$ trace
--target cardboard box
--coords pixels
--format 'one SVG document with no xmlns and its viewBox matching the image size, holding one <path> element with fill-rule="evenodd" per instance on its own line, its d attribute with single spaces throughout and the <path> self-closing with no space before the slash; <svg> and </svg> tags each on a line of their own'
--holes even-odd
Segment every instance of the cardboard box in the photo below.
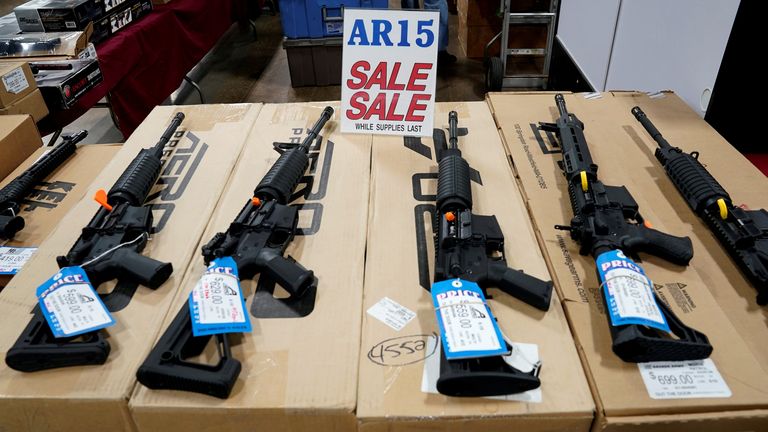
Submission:
<svg viewBox="0 0 768 432">
<path fill-rule="evenodd" d="M 136 370 L 149 351 L 160 330 L 192 257 L 197 255 L 199 241 L 260 109 L 260 105 L 240 104 L 236 105 L 164 106 L 155 108 L 93 182 L 85 195 L 92 196 L 98 188 L 110 188 L 142 147 L 147 148 L 157 142 L 176 111 L 183 111 L 187 117 L 168 145 L 161 177 L 149 201 L 154 209 L 155 231 L 143 252 L 145 256 L 173 264 L 175 271 L 169 280 L 155 291 L 139 286 L 127 307 L 112 313 L 118 324 L 107 329 L 111 351 L 106 363 L 98 366 L 74 367 L 30 373 L 16 372 L 0 361 L 0 426 L 8 430 L 43 430 L 51 428 L 62 431 L 101 430 L 134 430 L 128 410 L 128 398 L 134 387 Z M 34 288 L 58 270 L 54 257 L 68 251 L 98 208 L 98 204 L 89 199 L 80 201 L 61 221 L 58 228 L 41 244 L 37 252 L 0 295 L 0 314 L 5 317 L 0 342 L 3 357 L 27 324 L 36 301 Z M 109 292 L 116 286 L 114 280 L 99 287 L 99 292 Z"/>
<path fill-rule="evenodd" d="M 471 26 L 494 26 L 499 27 L 501 23 L 500 8 L 500 2 L 492 0 L 458 0 L 457 5 L 459 20 Z"/>
<path fill-rule="evenodd" d="M 42 141 L 36 126 L 31 117 L 27 115 L 11 115 L 7 116 L 0 116 L 0 177 L 4 178 L 8 175 L 31 154 L 36 150 L 42 146 Z"/>
<path fill-rule="evenodd" d="M 33 92 L 12 104 L 4 108 L 0 108 L 0 115 L 14 115 L 27 114 L 31 116 L 36 123 L 48 115 L 49 112 L 44 99 L 39 89 L 35 89 Z"/>
<path fill-rule="evenodd" d="M 1 17 L 0 18 L 0 36 L 15 35 L 21 32 L 19 26 L 14 13 L 10 13 Z"/>
<path fill-rule="evenodd" d="M 228 399 L 222 400 L 200 394 L 166 390 L 151 390 L 139 384 L 130 402 L 131 413 L 140 431 L 176 431 L 199 430 L 238 431 L 256 428 L 267 430 L 313 430 L 355 431 L 356 427 L 354 412 L 356 396 L 366 229 L 369 189 L 370 135 L 338 134 L 338 120 L 332 120 L 323 128 L 321 145 L 311 149 L 312 162 L 308 174 L 299 186 L 300 232 L 287 248 L 287 254 L 315 273 L 318 283 L 314 307 L 308 315 L 300 318 L 257 318 L 251 313 L 253 332 L 234 339 L 233 354 L 242 364 L 242 371 Z M 326 104 L 322 103 L 264 105 L 230 182 L 203 238 L 205 243 L 217 232 L 224 231 L 249 199 L 254 188 L 279 156 L 273 146 L 275 142 L 300 143 L 305 135 L 305 128 L 313 126 Z M 199 279 L 205 267 L 198 252 L 191 263 L 184 285 L 163 328 L 167 326 L 181 307 L 187 307 L 189 292 Z M 248 297 L 247 308 L 251 310 L 256 283 L 252 281 L 240 281 L 244 294 Z M 262 295 L 273 297 L 262 287 Z"/>
<path fill-rule="evenodd" d="M 114 10 L 102 18 L 94 21 L 93 33 L 91 37 L 91 42 L 97 44 L 121 30 L 129 24 L 149 14 L 153 8 L 151 0 L 127 0 L 124 6 Z"/>
<path fill-rule="evenodd" d="M 118 144 L 81 145 L 74 154 L 46 178 L 36 184 L 23 202 L 20 215 L 24 218 L 25 226 L 13 239 L 5 243 L 2 247 L 15 248 L 37 248 L 50 233 L 55 230 L 61 220 L 75 204 L 79 202 L 95 177 L 101 172 L 100 168 L 106 165 L 122 147 Z M 20 175 L 48 151 L 51 147 L 45 147 L 37 150 L 0 183 L 0 189 Z M 13 275 L 0 275 L 0 290 L 12 279 Z M 8 250 L 0 247 L 0 255 Z"/>
<path fill-rule="evenodd" d="M 434 348 L 438 327 L 431 297 L 427 290 L 433 278 L 434 247 L 429 209 L 433 208 L 437 174 L 436 148 L 432 139 L 413 141 L 395 137 L 375 137 L 374 142 L 364 305 L 364 311 L 386 297 L 415 312 L 416 317 L 398 331 L 369 314 L 364 314 L 357 414 L 361 431 L 445 430 L 450 431 L 587 431 L 592 423 L 594 406 L 564 313 L 555 293 L 548 313 L 540 311 L 494 288 L 489 303 L 503 333 L 514 342 L 537 344 L 541 360 L 542 403 L 451 397 L 421 392 L 421 384 L 425 361 L 440 354 Z M 437 103 L 435 117 L 435 131 L 447 129 L 449 110 L 458 111 L 459 128 L 466 128 L 468 134 L 459 137 L 459 149 L 477 174 L 472 183 L 473 213 L 496 216 L 506 239 L 506 256 L 509 266 L 546 280 L 549 276 L 515 180 L 508 168 L 504 151 L 487 105 L 481 102 Z M 379 351 L 383 342 L 410 339 L 426 343 L 427 349 L 414 352 L 401 349 Z"/>
<path fill-rule="evenodd" d="M 108 5 L 116 4 L 123 3 L 119 0 L 33 0 L 17 6 L 14 10 L 21 32 L 53 32 L 85 29 L 88 24 L 104 15 Z"/>
<path fill-rule="evenodd" d="M 76 103 L 80 97 L 103 81 L 103 76 L 99 67 L 98 60 L 94 59 L 61 60 L 46 62 L 32 62 L 31 64 L 39 67 L 38 72 L 35 77 L 48 107 L 54 108 L 67 109 Z M 58 65 L 64 67 L 71 64 L 71 70 L 44 69 L 45 65 Z"/>
<path fill-rule="evenodd" d="M 37 87 L 36 83 L 31 70 L 28 64 L 24 62 L 11 62 L 7 63 L 0 63 L 0 81 L 2 81 L 0 88 L 0 108 L 7 107 L 23 98 L 33 92 Z"/>
<path fill-rule="evenodd" d="M 755 302 L 756 291 L 705 223 L 690 209 L 653 154 L 657 145 L 637 122 L 628 124 L 632 127 L 625 129 L 635 145 L 648 156 L 637 161 L 649 174 L 650 187 L 655 187 L 661 190 L 683 223 L 681 234 L 690 236 L 693 241 L 695 253 L 691 265 L 707 283 L 710 292 L 749 346 L 768 374 L 768 347 L 765 343 L 768 338 L 768 308 L 759 306 Z M 750 209 L 768 209 L 768 178 L 673 93 L 663 92 L 650 99 L 645 93 L 615 93 L 614 100 L 628 112 L 633 106 L 640 106 L 672 146 L 679 147 L 688 153 L 695 151 L 700 151 L 699 160 L 726 190 L 736 205 L 744 205 Z"/>
<path fill-rule="evenodd" d="M 550 269 L 556 281 L 598 408 L 594 431 L 685 431 L 762 430 L 768 419 L 768 375 L 706 287 L 712 283 L 692 267 L 675 266 L 661 259 L 644 254 L 640 263 L 653 282 L 655 290 L 685 324 L 706 334 L 714 348 L 711 359 L 730 390 L 732 396 L 688 399 L 652 399 L 637 365 L 623 362 L 613 354 L 608 326 L 592 257 L 578 255 L 578 244 L 569 238 L 568 234 L 554 229 L 554 224 L 567 224 L 572 216 L 565 180 L 557 164 L 562 158 L 549 136 L 536 130 L 536 122 L 555 120 L 554 93 L 538 93 L 490 94 L 488 98 L 525 197 Z M 640 127 L 631 115 L 623 93 L 604 93 L 598 96 L 566 95 L 567 108 L 585 124 L 585 134 L 594 161 L 599 167 L 599 177 L 607 185 L 625 185 L 638 203 L 641 214 L 658 230 L 675 235 L 686 235 L 685 223 L 679 215 L 686 205 L 673 206 L 667 197 L 678 194 L 670 188 L 662 191 L 647 168 L 652 158 L 648 150 L 638 147 L 630 132 Z M 698 391 L 695 387 L 681 390 Z"/>
</svg>

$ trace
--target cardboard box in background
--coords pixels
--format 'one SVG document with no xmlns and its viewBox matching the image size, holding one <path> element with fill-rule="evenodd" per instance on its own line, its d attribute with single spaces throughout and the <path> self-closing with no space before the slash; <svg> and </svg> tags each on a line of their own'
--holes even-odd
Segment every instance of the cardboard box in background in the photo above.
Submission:
<svg viewBox="0 0 768 432">
<path fill-rule="evenodd" d="M 33 119 L 35 123 L 47 116 L 49 112 L 42 94 L 39 89 L 35 89 L 33 92 L 12 104 L 4 108 L 0 108 L 0 115 L 12 115 L 29 114 Z"/>
<path fill-rule="evenodd" d="M 646 155 L 635 162 L 646 170 L 649 186 L 661 190 L 684 224 L 681 234 L 690 236 L 693 241 L 695 253 L 691 265 L 707 283 L 710 293 L 750 347 L 764 369 L 768 373 L 768 308 L 757 305 L 755 301 L 756 291 L 705 223 L 691 210 L 653 154 L 657 145 L 638 122 L 631 122 L 624 129 L 634 145 Z M 735 205 L 744 205 L 750 209 L 768 209 L 768 179 L 748 160 L 708 125 L 675 94 L 666 92 L 651 98 L 642 93 L 614 93 L 614 101 L 622 106 L 621 110 L 628 113 L 633 106 L 640 106 L 672 146 L 679 147 L 688 153 L 695 151 L 700 151 L 699 160 L 730 195 Z"/>
<path fill-rule="evenodd" d="M 624 363 L 612 353 L 610 333 L 592 257 L 578 255 L 578 244 L 565 233 L 554 229 L 554 224 L 567 224 L 572 216 L 565 180 L 557 164 L 562 158 L 558 148 L 553 146 L 548 136 L 535 130 L 538 121 L 553 121 L 557 116 L 553 93 L 537 93 L 490 94 L 488 98 L 528 205 L 549 266 L 556 281 L 589 378 L 598 409 L 593 431 L 651 432 L 668 430 L 706 432 L 729 430 L 761 430 L 768 421 L 768 375 L 707 289 L 711 282 L 698 273 L 695 266 L 681 267 L 643 253 L 640 264 L 654 283 L 655 289 L 685 324 L 706 334 L 715 348 L 711 358 L 732 393 L 730 397 L 682 399 L 651 399 L 636 364 Z M 687 208 L 681 201 L 676 207 L 667 198 L 678 193 L 671 186 L 662 191 L 654 181 L 651 172 L 663 177 L 660 171 L 650 168 L 649 150 L 639 148 L 627 130 L 640 128 L 629 111 L 629 105 L 618 102 L 625 94 L 603 93 L 601 98 L 587 99 L 582 95 L 566 95 L 567 108 L 585 124 L 585 134 L 594 161 L 599 167 L 599 177 L 607 185 L 625 185 L 638 203 L 641 214 L 659 230 L 675 235 L 686 235 L 686 225 L 678 214 Z M 706 127 L 700 119 L 696 119 L 700 127 Z"/>
<path fill-rule="evenodd" d="M 564 313 L 555 292 L 549 312 L 543 312 L 494 288 L 489 290 L 493 297 L 489 303 L 503 333 L 513 342 L 537 344 L 542 364 L 540 377 L 542 397 L 541 403 L 497 400 L 485 398 L 459 398 L 421 392 L 421 385 L 425 362 L 440 353 L 434 349 L 438 330 L 434 308 L 428 289 L 433 279 L 434 255 L 430 209 L 434 207 L 437 179 L 436 149 L 432 138 L 406 142 L 401 137 L 374 137 L 371 195 L 364 304 L 365 311 L 386 297 L 416 313 L 415 318 L 398 331 L 369 314 L 364 313 L 357 414 L 361 431 L 445 430 L 450 431 L 588 431 L 593 419 L 594 405 Z M 466 128 L 468 134 L 459 138 L 459 148 L 470 165 L 478 174 L 472 184 L 473 212 L 482 215 L 496 215 L 506 240 L 505 253 L 509 266 L 546 280 L 550 278 L 517 186 L 507 164 L 505 153 L 487 105 L 482 102 L 440 103 L 436 104 L 435 125 L 436 129 L 447 129 L 449 110 L 458 111 L 459 128 Z M 425 349 L 416 351 L 385 345 L 391 341 L 426 345 Z"/>
<path fill-rule="evenodd" d="M 72 65 L 72 70 L 50 70 L 40 69 L 35 78 L 47 105 L 53 109 L 66 109 L 72 106 L 86 93 L 104 80 L 97 58 L 88 59 L 58 60 L 46 62 L 44 64 L 65 66 Z M 38 64 L 38 62 L 31 63 Z"/>
<path fill-rule="evenodd" d="M 314 307 L 308 315 L 300 318 L 257 318 L 251 313 L 252 333 L 233 338 L 232 355 L 242 363 L 242 370 L 229 398 L 224 400 L 200 394 L 167 390 L 152 390 L 139 384 L 129 403 L 132 415 L 140 431 L 168 431 L 211 430 L 224 431 L 261 430 L 356 431 L 354 410 L 356 399 L 366 227 L 368 209 L 371 139 L 370 135 L 338 134 L 338 113 L 321 132 L 322 143 L 312 148 L 310 169 L 297 190 L 301 230 L 286 251 L 306 268 L 313 270 L 318 282 Z M 251 197 L 254 189 L 280 154 L 272 147 L 275 142 L 300 143 L 327 104 L 316 103 L 264 105 L 230 182 L 203 238 L 205 243 L 217 232 L 224 231 Z M 164 330 L 182 306 L 186 307 L 190 290 L 196 284 L 205 268 L 198 247 L 180 292 L 164 325 Z M 256 281 L 240 281 L 251 312 Z M 266 290 L 262 294 L 273 298 Z"/>
<path fill-rule="evenodd" d="M 5 178 L 21 163 L 31 154 L 42 146 L 42 141 L 36 126 L 31 117 L 27 115 L 9 115 L 7 116 L 0 116 L 0 177 Z"/>
<path fill-rule="evenodd" d="M 95 44 L 97 44 L 120 31 L 128 25 L 149 14 L 153 9 L 153 4 L 151 0 L 128 0 L 125 5 L 121 5 L 121 7 L 113 10 L 100 19 L 94 21 L 93 32 L 90 41 Z"/>
<path fill-rule="evenodd" d="M 109 189 L 141 149 L 153 145 L 167 127 L 175 112 L 182 111 L 187 116 L 167 147 L 160 179 L 149 201 L 154 207 L 155 231 L 143 252 L 145 256 L 173 264 L 174 272 L 170 279 L 155 291 L 139 285 L 127 307 L 112 313 L 118 324 L 105 330 L 112 349 L 107 362 L 99 366 L 72 367 L 24 374 L 8 368 L 4 361 L 0 363 L 0 426 L 13 431 L 54 429 L 62 431 L 103 430 L 134 430 L 128 410 L 128 398 L 134 387 L 136 370 L 152 346 L 179 287 L 190 260 L 199 253 L 198 243 L 238 157 L 261 106 L 250 104 L 233 105 L 165 106 L 155 108 L 88 189 L 85 196 L 92 196 L 98 188 Z M 58 269 L 55 257 L 68 251 L 100 205 L 90 200 L 81 200 L 61 221 L 58 227 L 43 243 L 21 272 L 16 275 L 0 296 L 0 314 L 5 318 L 0 338 L 0 354 L 3 358 L 29 321 L 31 310 L 36 303 L 35 288 Z M 99 292 L 109 292 L 116 286 L 114 281 L 101 285 Z"/>
<path fill-rule="evenodd" d="M 23 98 L 33 92 L 37 87 L 34 77 L 29 66 L 26 62 L 20 62 L 16 62 L 0 63 L 0 81 L 2 81 L 2 85 L 0 85 L 0 108 L 7 107 Z"/>
<path fill-rule="evenodd" d="M 66 1 L 48 0 L 33 0 L 17 6 L 14 10 L 21 32 L 52 32 L 72 30 L 82 30 L 92 21 L 100 17 L 105 13 L 106 5 L 119 2 L 114 0 L 70 0 Z"/>
<path fill-rule="evenodd" d="M 74 154 L 45 179 L 39 182 L 22 203 L 20 216 L 24 217 L 25 227 L 2 246 L 16 248 L 37 248 L 42 242 L 58 225 L 61 220 L 75 204 L 79 202 L 94 179 L 122 147 L 118 144 L 81 145 Z M 36 151 L 0 183 L 0 189 L 20 175 L 48 151 L 51 147 L 44 147 Z M 11 279 L 13 275 L 0 275 L 0 291 Z"/>
</svg>

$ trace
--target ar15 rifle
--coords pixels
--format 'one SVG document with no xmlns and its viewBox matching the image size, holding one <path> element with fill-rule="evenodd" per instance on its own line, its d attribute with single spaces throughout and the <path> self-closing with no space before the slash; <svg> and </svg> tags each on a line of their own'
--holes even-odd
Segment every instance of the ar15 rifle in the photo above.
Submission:
<svg viewBox="0 0 768 432">
<path fill-rule="evenodd" d="M 57 257 L 58 267 L 79 266 L 83 268 L 94 288 L 109 280 L 116 279 L 130 281 L 155 289 L 164 283 L 173 272 L 172 264 L 162 262 L 140 255 L 147 243 L 153 224 L 151 207 L 144 205 L 146 198 L 159 177 L 162 164 L 161 159 L 164 147 L 184 119 L 184 113 L 177 113 L 157 144 L 149 149 L 142 149 L 119 178 L 107 194 L 102 190 L 98 191 L 95 198 L 101 206 L 66 256 Z M 9 367 L 24 372 L 72 366 L 102 364 L 106 361 L 111 347 L 100 330 L 69 338 L 55 338 L 39 307 L 35 307 L 31 321 L 8 352 L 5 360 Z"/>
<path fill-rule="evenodd" d="M 302 144 L 283 153 L 273 165 L 255 189 L 253 194 L 225 233 L 218 233 L 201 249 L 206 264 L 217 258 L 230 256 L 234 259 L 241 280 L 251 279 L 260 274 L 275 281 L 289 293 L 291 299 L 300 298 L 315 284 L 314 272 L 304 268 L 291 257 L 285 258 L 283 254 L 294 237 L 298 222 L 298 208 L 288 205 L 291 195 L 303 176 L 309 164 L 308 152 L 312 143 L 335 111 L 330 107 L 326 107 Z M 227 399 L 241 371 L 241 363 L 232 356 L 228 334 L 215 334 L 220 359 L 216 366 L 192 362 L 187 359 L 201 354 L 213 335 L 193 336 L 189 305 L 185 303 L 137 372 L 138 381 L 152 389 L 170 389 L 200 393 Z"/>
<path fill-rule="evenodd" d="M 637 106 L 630 111 L 659 146 L 655 151 L 655 156 L 662 165 L 670 179 L 691 208 L 709 227 L 758 292 L 757 303 L 761 305 L 768 305 L 768 213 L 765 209 L 755 210 L 746 210 L 734 205 L 727 192 L 698 160 L 699 152 L 684 153 L 679 147 L 672 147 L 642 110 Z"/>
<path fill-rule="evenodd" d="M 593 163 L 583 132 L 584 125 L 575 115 L 568 113 L 563 96 L 558 94 L 555 99 L 560 115 L 556 123 L 540 123 L 540 128 L 555 133 L 560 142 L 563 159 L 560 164 L 568 183 L 568 191 L 574 216 L 569 226 L 555 226 L 555 228 L 570 231 L 571 238 L 580 243 L 580 255 L 590 254 L 595 258 L 606 252 L 620 250 L 630 257 L 642 252 L 657 256 L 678 265 L 687 265 L 693 255 L 692 244 L 689 238 L 672 236 L 647 227 L 638 210 L 638 205 L 625 186 L 608 186 L 599 181 L 597 175 L 598 166 Z M 610 326 L 613 352 L 623 360 L 630 362 L 670 361 L 702 359 L 710 355 L 712 347 L 705 335 L 686 326 L 654 292 L 653 297 L 676 339 L 665 332 L 650 327 L 634 324 Z M 603 292 L 603 299 L 607 311 L 609 306 Z"/>
<path fill-rule="evenodd" d="M 551 281 L 544 281 L 508 267 L 504 255 L 504 236 L 495 216 L 484 216 L 473 214 L 469 164 L 462 156 L 457 143 L 457 113 L 452 111 L 449 115 L 449 146 L 440 153 L 438 169 L 437 210 L 434 223 L 436 256 L 434 282 L 458 278 L 477 283 L 484 290 L 493 286 L 541 310 L 548 310 L 553 286 Z M 537 369 L 530 373 L 524 373 L 505 362 L 502 356 L 483 357 L 470 359 L 448 360 L 445 353 L 441 352 L 440 375 L 437 382 L 437 388 L 440 393 L 451 396 L 481 396 L 500 395 L 523 392 L 540 386 Z"/>
<path fill-rule="evenodd" d="M 21 174 L 0 190 L 0 239 L 10 239 L 25 226 L 25 220 L 19 215 L 22 202 L 36 184 L 47 177 L 66 160 L 75 153 L 77 143 L 87 136 L 87 131 L 83 130 L 70 136 L 64 137 L 62 142 L 47 153 Z"/>
</svg>

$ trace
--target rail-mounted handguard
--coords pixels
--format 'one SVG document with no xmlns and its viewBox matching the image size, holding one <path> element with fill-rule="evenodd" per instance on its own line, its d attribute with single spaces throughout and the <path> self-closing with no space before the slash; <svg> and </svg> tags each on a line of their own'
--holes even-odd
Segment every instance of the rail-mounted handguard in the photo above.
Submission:
<svg viewBox="0 0 768 432">
<path fill-rule="evenodd" d="M 58 267 L 81 266 L 95 290 L 102 283 L 115 279 L 141 284 L 153 289 L 159 288 L 173 273 L 172 264 L 155 260 L 140 254 L 147 243 L 153 224 L 151 208 L 144 203 L 152 187 L 159 177 L 163 150 L 183 120 L 185 114 L 177 113 L 156 145 L 149 149 L 142 149 L 107 194 L 101 191 L 96 197 L 101 206 L 68 253 L 57 258 Z M 13 369 L 26 372 L 73 366 L 104 364 L 110 352 L 110 346 L 102 330 L 89 332 L 72 338 L 55 338 L 38 305 L 33 312 L 33 317 L 13 346 L 6 353 L 6 364 Z M 109 298 L 108 293 L 101 298 Z"/>
<path fill-rule="evenodd" d="M 570 231 L 571 238 L 579 243 L 581 255 L 591 254 L 595 259 L 602 253 L 618 249 L 630 256 L 635 256 L 639 253 L 648 253 L 679 265 L 687 265 L 693 256 L 691 238 L 672 236 L 650 228 L 639 212 L 639 206 L 624 186 L 606 186 L 597 177 L 598 166 L 594 164 L 583 132 L 583 123 L 574 115 L 568 112 L 562 95 L 557 94 L 555 100 L 560 116 L 555 123 L 540 123 L 540 129 L 555 133 L 559 140 L 563 156 L 560 166 L 567 180 L 570 201 L 574 215 L 569 226 L 558 225 L 554 228 Z M 612 349 L 618 357 L 627 362 L 670 361 L 704 359 L 712 353 L 712 347 L 705 335 L 685 325 L 657 295 L 652 293 L 675 338 L 662 331 L 635 324 L 609 326 L 613 342 Z M 604 292 L 601 288 L 604 306 L 608 312 L 608 306 Z"/>
<path fill-rule="evenodd" d="M 699 152 L 686 153 L 678 147 L 672 147 L 642 110 L 636 106 L 630 111 L 659 146 L 655 151 L 655 155 L 670 179 L 691 208 L 707 225 L 758 292 L 757 303 L 761 305 L 768 305 L 768 213 L 765 209 L 753 210 L 746 210 L 734 205 L 728 193 L 698 160 Z"/>
<path fill-rule="evenodd" d="M 457 144 L 458 117 L 456 112 L 450 112 L 449 117 L 449 148 L 441 150 L 438 165 L 437 209 L 433 223 L 436 258 L 435 263 L 434 282 L 457 278 L 477 283 L 483 289 L 495 287 L 541 310 L 549 310 L 553 286 L 551 281 L 544 281 L 508 267 L 504 254 L 504 237 L 496 217 L 473 214 L 469 164 L 462 156 Z M 454 360 L 448 360 L 442 351 L 437 389 L 440 393 L 451 396 L 486 396 L 518 393 L 539 387 L 538 370 L 530 373 L 523 372 L 506 363 L 501 356 Z"/>
<path fill-rule="evenodd" d="M 47 177 L 76 152 L 76 144 L 87 136 L 87 131 L 83 130 L 72 135 L 64 137 L 63 141 L 43 156 L 26 170 L 0 190 L 0 239 L 12 239 L 17 232 L 24 228 L 25 224 L 24 219 L 20 216 L 21 206 L 24 199 L 34 187 L 39 182 Z"/>
<path fill-rule="evenodd" d="M 335 111 L 327 106 L 301 145 L 286 151 L 280 156 L 257 186 L 251 199 L 244 206 L 226 232 L 217 234 L 201 249 L 206 264 L 217 258 L 231 256 L 237 265 L 240 280 L 252 279 L 257 275 L 272 279 L 286 290 L 292 298 L 301 298 L 315 283 L 314 273 L 302 266 L 291 257 L 284 257 L 285 251 L 294 237 L 298 222 L 298 209 L 288 205 L 294 189 L 298 186 L 309 164 L 308 149 Z M 232 356 L 228 334 L 193 336 L 189 306 L 185 303 L 138 371 L 137 380 L 151 389 L 168 389 L 200 393 L 224 399 L 228 397 L 238 378 L 241 368 L 240 362 Z M 215 336 L 220 358 L 215 366 L 187 360 L 201 352 Z"/>
</svg>

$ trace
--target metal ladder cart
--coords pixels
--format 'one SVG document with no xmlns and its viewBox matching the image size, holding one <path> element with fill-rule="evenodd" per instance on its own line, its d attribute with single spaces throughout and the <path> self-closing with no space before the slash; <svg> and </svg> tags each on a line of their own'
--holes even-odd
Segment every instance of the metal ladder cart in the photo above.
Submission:
<svg viewBox="0 0 768 432">
<path fill-rule="evenodd" d="M 486 70 L 485 76 L 486 90 L 491 91 L 497 91 L 507 88 L 543 88 L 547 86 L 557 13 L 558 0 L 552 0 L 544 1 L 538 0 L 522 2 L 538 5 L 544 4 L 544 6 L 534 7 L 540 11 L 512 12 L 512 2 L 519 3 L 515 0 L 501 0 L 502 27 L 500 32 L 486 44 L 484 58 Z M 544 48 L 538 47 L 529 47 L 509 48 L 511 28 L 515 26 L 531 26 L 538 25 L 546 26 L 546 43 Z M 500 57 L 489 57 L 488 53 L 492 45 L 501 38 Z"/>
</svg>

